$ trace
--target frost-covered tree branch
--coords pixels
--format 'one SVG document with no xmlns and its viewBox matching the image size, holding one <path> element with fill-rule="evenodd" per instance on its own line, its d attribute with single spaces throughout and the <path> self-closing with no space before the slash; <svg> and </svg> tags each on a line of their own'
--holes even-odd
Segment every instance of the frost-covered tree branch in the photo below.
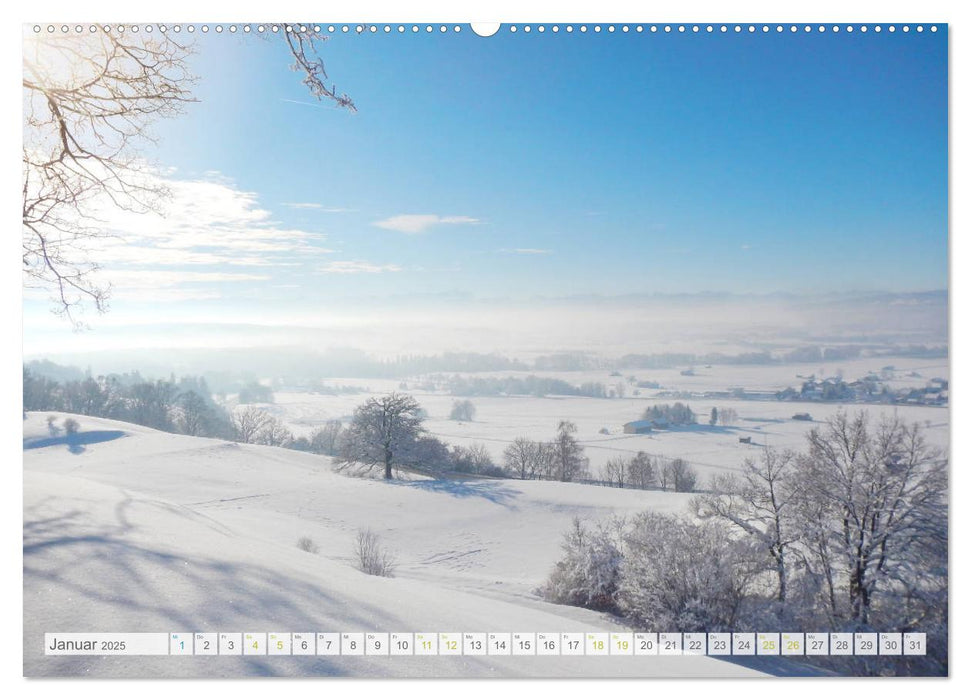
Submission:
<svg viewBox="0 0 971 700">
<path fill-rule="evenodd" d="M 151 129 L 158 120 L 178 116 L 194 98 L 191 90 L 195 79 L 188 64 L 193 49 L 172 32 L 127 32 L 117 29 L 76 34 L 30 34 L 24 41 L 22 89 L 24 121 L 22 242 L 25 285 L 50 291 L 54 311 L 77 325 L 74 311 L 91 304 L 99 313 L 106 310 L 111 285 L 98 277 L 97 240 L 109 236 L 103 221 L 113 208 L 139 213 L 156 212 L 167 193 L 163 182 L 145 159 L 144 148 L 156 141 Z M 304 74 L 303 82 L 316 98 L 333 100 L 339 107 L 356 110 L 351 99 L 326 83 L 328 77 L 318 51 L 326 37 L 300 24 L 281 23 L 292 30 L 280 32 L 294 61 L 293 69 Z"/>
</svg>

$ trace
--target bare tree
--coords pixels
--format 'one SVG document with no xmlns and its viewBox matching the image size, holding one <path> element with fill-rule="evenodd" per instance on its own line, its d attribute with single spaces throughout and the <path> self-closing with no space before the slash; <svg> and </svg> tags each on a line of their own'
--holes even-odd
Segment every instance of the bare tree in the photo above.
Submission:
<svg viewBox="0 0 971 700">
<path fill-rule="evenodd" d="M 64 410 L 73 413 L 96 416 L 106 415 L 106 410 L 110 397 L 107 385 L 100 381 L 88 377 L 81 381 L 68 382 L 63 387 L 62 391 L 64 406 Z"/>
<path fill-rule="evenodd" d="M 539 445 L 524 436 L 520 436 L 507 446 L 503 453 L 503 464 L 506 470 L 524 480 L 535 478 L 538 465 L 538 459 Z"/>
<path fill-rule="evenodd" d="M 583 448 L 574 437 L 578 427 L 570 421 L 559 421 L 557 435 L 552 445 L 555 469 L 555 478 L 560 481 L 570 482 L 583 477 L 587 474 L 589 460 L 585 457 Z"/>
<path fill-rule="evenodd" d="M 256 435 L 254 442 L 264 445 L 280 447 L 284 447 L 293 443 L 294 437 L 292 433 L 283 422 L 272 416 L 267 416 L 267 419 Z"/>
<path fill-rule="evenodd" d="M 826 545 L 821 551 L 832 560 L 826 563 L 838 578 L 845 579 L 849 619 L 868 624 L 876 597 L 895 593 L 901 588 L 919 594 L 924 577 L 947 575 L 947 457 L 941 450 L 928 444 L 918 424 L 906 425 L 898 416 L 886 417 L 873 429 L 864 411 L 851 417 L 842 411 L 809 434 L 809 454 L 800 464 L 799 494 L 810 503 L 824 504 L 823 508 L 804 509 L 818 518 L 808 526 Z"/>
<path fill-rule="evenodd" d="M 295 23 L 282 23 L 284 30 L 282 35 L 294 60 L 291 69 L 304 74 L 303 83 L 318 100 L 330 100 L 338 106 L 353 111 L 357 111 L 353 100 L 345 93 L 338 94 L 336 85 L 326 85 L 329 78 L 319 53 L 320 45 L 328 39 L 326 35 L 310 26 Z"/>
<path fill-rule="evenodd" d="M 172 417 L 177 391 L 174 385 L 169 382 L 159 380 L 155 382 L 143 382 L 132 385 L 130 389 L 129 408 L 130 420 L 138 424 L 165 431 L 172 431 Z"/>
<path fill-rule="evenodd" d="M 52 290 L 55 309 L 71 318 L 72 310 L 84 301 L 92 302 L 100 313 L 105 310 L 109 288 L 92 275 L 99 267 L 87 256 L 91 240 L 105 236 L 99 213 L 108 205 L 142 213 L 155 208 L 163 192 L 140 161 L 137 148 L 151 139 L 148 129 L 157 119 L 177 115 L 192 98 L 189 90 L 192 80 L 187 68 L 188 48 L 168 33 L 151 35 L 100 31 L 75 36 L 36 36 L 25 41 L 23 63 L 24 117 L 23 177 L 23 268 L 29 281 Z"/>
<path fill-rule="evenodd" d="M 626 483 L 629 470 L 629 460 L 623 456 L 614 457 L 607 461 L 603 468 L 603 477 L 609 484 L 617 486 L 619 488 L 624 488 Z"/>
<path fill-rule="evenodd" d="M 329 420 L 321 427 L 316 429 L 312 434 L 310 440 L 311 450 L 318 454 L 333 456 L 337 454 L 339 445 L 339 440 L 343 431 L 343 426 L 339 420 Z"/>
<path fill-rule="evenodd" d="M 628 468 L 628 481 L 633 488 L 644 489 L 651 489 L 657 487 L 657 475 L 654 461 L 646 452 L 640 451 L 629 461 Z"/>
<path fill-rule="evenodd" d="M 248 443 L 252 443 L 256 441 L 257 437 L 266 426 L 271 416 L 264 411 L 254 406 L 248 406 L 244 409 L 235 411 L 232 416 L 232 426 L 235 439 L 239 442 Z"/>
<path fill-rule="evenodd" d="M 204 398 L 194 391 L 184 392 L 179 398 L 178 425 L 180 432 L 189 435 L 200 435 L 204 433 L 208 419 L 208 407 Z"/>
<path fill-rule="evenodd" d="M 697 481 L 697 475 L 688 462 L 680 458 L 676 458 L 666 462 L 662 469 L 662 488 L 670 487 L 674 492 L 690 492 L 694 491 Z"/>
<path fill-rule="evenodd" d="M 393 479 L 393 467 L 399 466 L 410 451 L 412 445 L 422 433 L 422 409 L 411 395 L 393 393 L 379 398 L 370 398 L 355 410 L 353 419 L 345 434 L 339 461 L 340 466 L 360 465 L 368 469 L 383 464 L 385 479 Z"/>
<path fill-rule="evenodd" d="M 190 46 L 179 41 L 173 32 L 124 32 L 117 28 L 77 34 L 31 34 L 24 40 L 22 81 L 24 112 L 22 245 L 24 274 L 28 285 L 50 290 L 55 311 L 79 326 L 72 312 L 88 303 L 104 313 L 111 286 L 97 278 L 98 263 L 93 258 L 99 240 L 109 235 L 104 226 L 103 213 L 113 207 L 141 213 L 156 211 L 166 192 L 162 182 L 142 157 L 142 147 L 154 141 L 150 129 L 157 120 L 178 115 L 193 98 L 190 90 L 194 81 L 189 68 Z M 356 110 L 351 98 L 326 84 L 327 74 L 317 51 L 326 37 L 312 27 L 290 23 L 280 23 L 281 33 L 294 60 L 293 69 L 304 74 L 304 83 L 316 99 L 333 101 L 338 107 Z"/>
<path fill-rule="evenodd" d="M 692 504 L 697 515 L 703 519 L 714 518 L 729 523 L 757 541 L 771 558 L 776 572 L 778 586 L 777 595 L 780 602 L 786 602 L 789 573 L 790 550 L 801 534 L 795 521 L 796 484 L 794 478 L 795 455 L 790 451 L 781 451 L 765 448 L 759 460 L 746 459 L 741 479 L 732 474 L 713 477 L 710 492 L 695 498 Z"/>
<path fill-rule="evenodd" d="M 481 443 L 473 443 L 466 447 L 457 445 L 453 447 L 450 455 L 452 467 L 455 471 L 473 474 L 479 474 L 489 476 L 504 476 L 504 471 L 495 464 L 487 447 Z"/>
<path fill-rule="evenodd" d="M 556 474 L 556 462 L 557 460 L 555 443 L 545 442 L 537 442 L 536 446 L 534 478 L 549 480 L 554 479 Z"/>
<path fill-rule="evenodd" d="M 718 414 L 718 423 L 721 425 L 734 425 L 738 420 L 738 414 L 736 410 L 732 408 L 722 408 Z"/>
<path fill-rule="evenodd" d="M 59 388 L 57 382 L 47 377 L 33 373 L 24 365 L 23 370 L 23 411 L 42 410 L 49 410 L 57 408 Z"/>
</svg>

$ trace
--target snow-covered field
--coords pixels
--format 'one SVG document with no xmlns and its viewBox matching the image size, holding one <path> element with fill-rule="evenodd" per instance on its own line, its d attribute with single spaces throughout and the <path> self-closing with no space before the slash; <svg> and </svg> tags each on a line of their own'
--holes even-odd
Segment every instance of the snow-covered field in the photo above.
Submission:
<svg viewBox="0 0 971 700">
<path fill-rule="evenodd" d="M 355 478 L 333 471 L 330 459 L 290 450 L 175 435 L 108 420 L 77 416 L 82 431 L 75 444 L 49 439 L 45 414 L 30 414 L 24 422 L 24 672 L 29 675 L 162 676 L 264 675 L 443 676 L 729 676 L 761 673 L 800 674 L 814 671 L 790 660 L 755 659 L 745 664 L 704 657 L 413 657 L 234 657 L 206 658 L 44 657 L 42 651 L 44 632 L 118 631 L 399 631 L 573 631 L 622 629 L 617 620 L 591 611 L 546 603 L 535 592 L 560 554 L 561 537 L 575 515 L 596 519 L 646 510 L 684 511 L 691 496 L 666 492 L 621 490 L 588 485 L 508 480 L 435 480 L 420 478 L 392 482 Z M 806 431 L 841 408 L 834 404 L 699 399 L 688 401 L 703 422 L 712 406 L 736 409 L 740 420 L 728 427 L 697 426 L 642 435 L 623 435 L 621 426 L 661 399 L 652 391 L 617 399 L 566 397 L 475 397 L 476 420 L 463 423 L 447 420 L 454 396 L 409 388 L 429 414 L 425 427 L 451 444 L 484 443 L 498 460 L 505 445 L 519 435 L 549 440 L 561 418 L 574 421 L 594 471 L 613 455 L 645 452 L 690 460 L 704 481 L 718 470 L 736 469 L 763 446 L 802 448 Z M 347 419 L 366 397 L 400 389 L 398 381 L 335 379 L 334 384 L 367 386 L 367 393 L 332 395 L 279 391 L 268 409 L 304 436 L 327 419 Z M 696 376 L 686 377 L 674 370 L 635 374 L 680 391 L 718 391 L 737 385 L 753 391 L 783 388 L 819 367 L 696 368 Z M 354 566 L 354 536 L 365 526 L 379 534 L 398 560 L 395 579 L 364 576 Z M 898 407 L 904 418 L 924 424 L 932 442 L 948 445 L 948 408 Z M 947 377 L 947 364 L 897 360 L 899 382 L 925 380 L 904 375 L 917 370 L 924 377 Z M 605 372 L 547 374 L 575 383 L 619 381 Z M 848 379 L 879 367 L 862 361 L 841 366 Z M 307 536 L 320 548 L 316 555 L 300 550 L 295 543 Z M 815 423 L 791 420 L 794 412 L 810 412 Z M 893 407 L 850 405 L 877 415 Z"/>
<path fill-rule="evenodd" d="M 607 460 L 618 455 L 630 456 L 641 450 L 657 456 L 688 459 L 700 475 L 702 485 L 716 471 L 739 469 L 746 457 L 757 457 L 762 446 L 802 450 L 806 433 L 842 408 L 851 412 L 865 409 L 873 418 L 896 411 L 905 420 L 922 424 L 930 441 L 945 448 L 949 438 L 949 412 L 946 406 L 903 406 L 713 399 L 676 399 L 657 396 L 662 391 L 709 392 L 741 387 L 749 391 L 775 391 L 802 384 L 801 376 L 823 376 L 841 370 L 848 382 L 889 365 L 896 367 L 889 385 L 894 388 L 920 387 L 933 377 L 949 378 L 949 368 L 945 361 L 908 358 L 871 358 L 823 365 L 811 364 L 694 367 L 695 376 L 682 376 L 679 369 L 624 371 L 625 375 L 658 382 L 661 390 L 642 389 L 635 397 L 629 384 L 625 398 L 610 399 L 557 396 L 469 397 L 476 409 L 475 421 L 461 423 L 447 419 L 455 397 L 443 391 L 431 392 L 415 388 L 420 382 L 411 382 L 407 389 L 430 415 L 424 426 L 434 435 L 451 444 L 481 443 L 489 449 L 495 461 L 500 462 L 504 448 L 520 434 L 534 440 L 551 440 L 561 419 L 573 421 L 578 427 L 577 438 L 585 448 L 594 475 Z M 398 380 L 332 379 L 329 384 L 367 387 L 366 393 L 334 395 L 280 391 L 275 394 L 275 404 L 260 406 L 286 422 L 296 435 L 309 435 L 315 427 L 333 418 L 348 423 L 355 408 L 369 396 L 401 391 Z M 698 416 L 699 425 L 641 435 L 623 434 L 623 424 L 639 418 L 647 406 L 679 400 L 688 403 Z M 575 385 L 594 381 L 610 386 L 625 380 L 604 371 L 534 373 L 539 376 L 561 379 Z M 708 426 L 707 419 L 712 407 L 735 409 L 740 419 L 730 426 Z M 497 372 L 464 376 L 488 377 L 524 376 L 531 373 Z M 814 422 L 791 420 L 795 413 L 810 413 Z M 751 445 L 738 442 L 742 437 L 751 437 Z M 920 377 L 907 376 L 915 371 Z"/>
<path fill-rule="evenodd" d="M 620 629 L 618 623 L 599 613 L 544 602 L 533 593 L 557 557 L 562 534 L 575 514 L 595 517 L 644 509 L 677 510 L 685 507 L 685 496 L 537 482 L 420 480 L 394 483 L 353 478 L 332 472 L 329 459 L 287 450 L 167 434 L 123 423 L 80 416 L 81 433 L 74 445 L 48 439 L 44 414 L 30 414 L 24 423 L 24 669 L 25 675 L 192 676 L 296 674 L 386 676 L 733 676 L 764 672 L 805 673 L 806 667 L 758 659 L 756 669 L 712 658 L 483 657 L 379 658 L 327 657 L 217 657 L 46 657 L 41 653 L 45 631 L 572 631 Z M 353 540 L 360 527 L 371 527 L 393 549 L 399 562 L 396 578 L 365 576 L 353 567 Z M 318 555 L 297 549 L 296 540 L 306 535 L 320 545 Z"/>
</svg>

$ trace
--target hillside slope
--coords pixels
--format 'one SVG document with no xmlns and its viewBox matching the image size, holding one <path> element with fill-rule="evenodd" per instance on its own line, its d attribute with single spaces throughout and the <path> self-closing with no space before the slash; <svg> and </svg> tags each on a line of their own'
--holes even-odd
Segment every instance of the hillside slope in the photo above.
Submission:
<svg viewBox="0 0 971 700">
<path fill-rule="evenodd" d="M 82 434 L 72 444 L 48 438 L 44 415 L 30 415 L 24 424 L 24 670 L 26 675 L 167 676 L 257 675 L 476 676 L 731 676 L 756 672 L 726 661 L 696 657 L 622 658 L 570 657 L 302 657 L 191 658 L 179 657 L 43 657 L 43 632 L 66 631 L 573 631 L 622 629 L 615 621 L 593 612 L 545 603 L 532 593 L 558 556 L 560 537 L 574 515 L 598 517 L 650 508 L 672 510 L 685 507 L 683 497 L 565 484 L 504 481 L 411 481 L 392 484 L 334 474 L 328 459 L 292 451 L 167 434 L 132 425 L 80 416 Z M 400 560 L 396 579 L 369 577 L 353 568 L 353 538 L 360 527 L 370 527 L 384 538 Z M 320 545 L 320 554 L 303 552 L 294 545 L 304 535 Z M 788 673 L 807 670 L 758 660 L 760 669 Z"/>
</svg>

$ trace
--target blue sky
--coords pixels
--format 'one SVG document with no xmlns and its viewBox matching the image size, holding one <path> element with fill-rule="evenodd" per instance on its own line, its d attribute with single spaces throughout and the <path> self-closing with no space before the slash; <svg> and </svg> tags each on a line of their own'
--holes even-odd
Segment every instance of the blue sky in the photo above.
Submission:
<svg viewBox="0 0 971 700">
<path fill-rule="evenodd" d="M 317 299 L 447 294 L 520 299 L 588 294 L 690 293 L 709 290 L 745 293 L 931 290 L 947 288 L 947 32 L 766 34 L 508 33 L 479 38 L 465 27 L 463 33 L 334 35 L 322 48 L 330 79 L 357 102 L 357 114 L 313 103 L 279 40 L 197 33 L 195 104 L 183 116 L 158 124 L 159 148 L 147 153 L 197 206 L 198 233 L 185 222 L 151 226 L 185 229 L 165 242 L 150 236 L 126 254 L 106 256 L 105 275 L 120 282 L 115 307 L 151 299 L 158 314 L 182 315 L 248 305 L 268 312 Z M 207 221 L 233 232 L 219 242 L 206 239 Z M 197 189 L 206 187 L 213 211 L 200 204 Z M 123 227 L 138 236 L 141 223 L 127 219 Z"/>
</svg>

